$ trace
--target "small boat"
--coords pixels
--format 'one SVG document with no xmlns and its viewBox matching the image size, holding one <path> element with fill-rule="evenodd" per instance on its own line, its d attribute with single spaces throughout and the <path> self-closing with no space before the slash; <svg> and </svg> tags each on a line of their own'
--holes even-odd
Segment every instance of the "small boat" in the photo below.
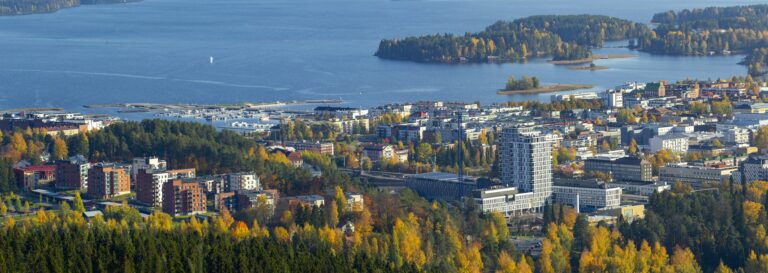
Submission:
<svg viewBox="0 0 768 273">
<path fill-rule="evenodd" d="M 213 64 L 214 63 L 214 59 L 211 55 L 209 59 L 210 64 Z"/>
</svg>

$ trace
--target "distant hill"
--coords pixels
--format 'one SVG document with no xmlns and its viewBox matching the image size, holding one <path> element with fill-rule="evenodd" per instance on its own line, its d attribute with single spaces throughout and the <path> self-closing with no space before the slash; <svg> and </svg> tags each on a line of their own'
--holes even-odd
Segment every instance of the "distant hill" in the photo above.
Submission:
<svg viewBox="0 0 768 273">
<path fill-rule="evenodd" d="M 20 15 L 40 13 L 48 13 L 55 12 L 62 9 L 76 7 L 82 4 L 84 5 L 93 4 L 111 4 L 120 3 L 137 2 L 142 0 L 0 0 L 0 15 Z"/>
</svg>

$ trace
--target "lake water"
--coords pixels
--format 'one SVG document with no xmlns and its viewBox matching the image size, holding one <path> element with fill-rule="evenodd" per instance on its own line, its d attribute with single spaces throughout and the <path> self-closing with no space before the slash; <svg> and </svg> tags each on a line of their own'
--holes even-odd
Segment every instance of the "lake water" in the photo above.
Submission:
<svg viewBox="0 0 768 273">
<path fill-rule="evenodd" d="M 678 80 L 689 77 L 704 79 L 746 74 L 746 68 L 737 64 L 743 56 L 699 57 L 656 56 L 617 48 L 599 49 L 597 53 L 637 53 L 639 58 L 602 60 L 595 63 L 611 67 L 601 71 L 574 71 L 536 59 L 524 64 L 435 65 L 377 59 L 373 55 L 381 39 L 441 32 L 461 33 L 478 31 L 500 19 L 510 19 L 539 14 L 604 14 L 647 23 L 653 13 L 673 9 L 760 3 L 756 1 L 672 1 L 666 0 L 632 1 L 603 0 L 591 1 L 554 0 L 400 1 L 378 0 L 147 0 L 133 4 L 84 6 L 54 13 L 0 18 L 0 109 L 27 107 L 63 107 L 69 110 L 94 111 L 80 107 L 85 104 L 139 102 L 186 103 L 221 103 L 313 99 L 344 99 L 349 106 L 371 106 L 394 102 L 428 100 L 498 102 L 510 100 L 548 99 L 550 95 L 504 96 L 494 94 L 511 74 L 537 76 L 545 83 L 571 83 L 594 84 L 600 90 L 630 81 Z"/>
</svg>

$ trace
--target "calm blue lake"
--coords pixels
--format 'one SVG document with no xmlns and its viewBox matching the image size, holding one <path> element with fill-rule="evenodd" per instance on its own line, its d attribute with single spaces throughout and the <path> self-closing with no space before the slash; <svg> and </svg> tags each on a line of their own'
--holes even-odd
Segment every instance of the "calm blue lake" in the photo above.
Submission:
<svg viewBox="0 0 768 273">
<path fill-rule="evenodd" d="M 461 33 L 478 31 L 498 20 L 541 14 L 604 14 L 647 23 L 653 13 L 673 9 L 760 3 L 756 1 L 680 1 L 658 0 L 630 1 L 605 0 L 587 1 L 557 0 L 525 1 L 509 0 L 439 1 L 332 0 L 146 0 L 132 4 L 87 6 L 64 10 L 54 13 L 0 18 L 0 109 L 27 107 L 61 107 L 82 112 L 83 104 L 138 102 L 225 103 L 312 99 L 344 99 L 351 106 L 371 106 L 394 102 L 429 100 L 497 102 L 511 100 L 548 99 L 550 94 L 526 96 L 502 96 L 494 94 L 510 74 L 538 76 L 545 83 L 571 83 L 594 84 L 600 90 L 630 81 L 678 80 L 689 77 L 704 79 L 746 74 L 746 68 L 737 64 L 743 56 L 709 57 L 681 57 L 657 56 L 616 48 L 600 49 L 597 53 L 637 53 L 639 58 L 596 61 L 611 68 L 603 71 L 574 71 L 536 59 L 523 64 L 438 65 L 382 60 L 373 56 L 380 39 L 441 32 Z"/>
</svg>

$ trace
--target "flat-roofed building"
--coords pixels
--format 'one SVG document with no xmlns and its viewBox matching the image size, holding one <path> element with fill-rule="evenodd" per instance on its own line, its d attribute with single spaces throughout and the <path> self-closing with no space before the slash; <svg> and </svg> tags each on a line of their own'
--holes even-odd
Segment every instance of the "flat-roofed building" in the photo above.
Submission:
<svg viewBox="0 0 768 273">
<path fill-rule="evenodd" d="M 515 196 L 518 192 L 515 187 L 500 186 L 490 187 L 492 188 L 477 189 L 473 191 L 473 199 L 483 213 L 499 212 L 508 215 L 514 212 L 514 206 Z"/>
<path fill-rule="evenodd" d="M 197 177 L 195 169 L 179 169 L 173 170 L 151 169 L 140 169 L 135 176 L 135 183 L 136 199 L 142 203 L 158 207 L 161 207 L 163 203 L 163 188 L 164 184 L 173 179 L 188 179 Z"/>
<path fill-rule="evenodd" d="M 363 211 L 365 207 L 364 202 L 364 198 L 363 194 L 357 193 L 345 193 L 345 197 L 347 201 L 347 211 L 355 212 L 359 212 Z"/>
<path fill-rule="evenodd" d="M 406 176 L 405 184 L 409 188 L 428 199 L 449 200 L 455 200 L 460 199 L 465 196 L 469 196 L 473 190 L 477 187 L 475 178 L 469 177 L 463 177 L 460 181 L 457 174 L 436 172 L 417 174 Z"/>
<path fill-rule="evenodd" d="M 614 208 L 609 209 L 605 211 L 605 214 L 611 216 L 620 217 L 624 220 L 631 223 L 635 220 L 642 219 L 645 217 L 645 206 L 641 204 L 636 205 L 627 205 L 621 206 Z"/>
<path fill-rule="evenodd" d="M 691 185 L 694 189 L 699 189 L 708 184 L 711 185 L 718 185 L 730 180 L 731 174 L 737 170 L 737 168 L 732 166 L 709 166 L 693 165 L 685 163 L 679 163 L 675 164 L 668 164 L 659 170 L 659 180 L 665 182 L 672 184 L 678 182 L 682 182 Z"/>
<path fill-rule="evenodd" d="M 746 183 L 750 183 L 759 180 L 768 181 L 768 156 L 758 155 L 754 155 L 756 156 L 751 156 L 745 161 L 741 163 L 739 167 L 739 171 L 742 176 L 740 180 Z"/>
<path fill-rule="evenodd" d="M 60 160 L 56 161 L 56 174 L 55 187 L 59 189 L 72 189 L 87 190 L 87 185 L 88 169 L 90 168 L 90 164 L 83 155 L 71 156 L 68 160 Z"/>
<path fill-rule="evenodd" d="M 325 205 L 325 197 L 318 195 L 304 195 L 300 196 L 288 197 L 286 199 L 290 205 L 301 205 L 309 207 L 321 207 Z"/>
<path fill-rule="evenodd" d="M 240 173 L 231 173 L 226 175 L 225 191 L 257 191 L 262 189 L 260 182 L 260 179 L 256 173 L 252 172 L 244 172 Z"/>
<path fill-rule="evenodd" d="M 667 190 L 671 190 L 671 186 L 667 183 L 663 182 L 645 182 L 623 181 L 614 181 L 616 182 L 611 182 L 611 186 L 622 188 L 623 193 L 640 195 L 645 196 L 649 196 L 655 193 L 659 193 Z"/>
<path fill-rule="evenodd" d="M 130 193 L 130 178 L 125 168 L 114 164 L 100 163 L 90 167 L 88 174 L 88 193 L 92 198 L 103 199 L 111 198 L 117 196 Z"/>
<path fill-rule="evenodd" d="M 329 118 L 352 119 L 356 119 L 368 115 L 369 110 L 360 108 L 339 107 L 327 106 L 319 106 L 314 109 L 314 113 L 317 118 Z"/>
<path fill-rule="evenodd" d="M 668 134 L 666 135 L 661 135 L 653 137 L 649 141 L 649 147 L 652 152 L 657 152 L 664 149 L 677 153 L 684 153 L 688 151 L 689 143 L 689 139 L 687 136 L 679 134 Z"/>
<path fill-rule="evenodd" d="M 602 172 L 608 174 L 610 174 L 613 179 L 619 181 L 651 181 L 653 177 L 652 170 L 652 164 L 648 161 L 639 157 L 629 156 L 621 156 L 599 155 L 599 156 L 585 160 L 584 169 L 585 172 Z"/>
<path fill-rule="evenodd" d="M 131 169 L 131 177 L 135 179 L 136 175 L 141 170 L 163 170 L 167 168 L 167 162 L 156 157 L 137 157 L 132 160 Z"/>
<path fill-rule="evenodd" d="M 369 159 L 373 162 L 377 162 L 381 160 L 388 160 L 395 157 L 395 149 L 393 145 L 366 145 L 363 149 L 363 155 Z"/>
<path fill-rule="evenodd" d="M 555 179 L 553 187 L 553 193 L 555 202 L 561 204 L 565 204 L 578 207 L 580 211 L 589 211 L 606 208 L 618 207 L 621 203 L 622 189 L 602 182 L 595 179 Z"/>
<path fill-rule="evenodd" d="M 300 141 L 288 141 L 284 143 L 284 146 L 296 148 L 294 149 L 299 152 L 304 151 L 312 151 L 317 153 L 330 155 L 334 155 L 334 144 L 329 142 L 314 142 L 302 140 Z"/>
<path fill-rule="evenodd" d="M 167 172 L 159 171 L 155 171 L 148 169 L 141 169 L 135 176 L 136 184 L 135 182 L 136 199 L 144 204 L 161 207 L 162 203 L 163 185 L 169 181 L 169 175 Z"/>
<path fill-rule="evenodd" d="M 206 212 L 206 196 L 200 183 L 194 182 L 184 182 L 178 178 L 165 183 L 163 187 L 163 212 L 175 216 L 204 213 Z"/>
</svg>

